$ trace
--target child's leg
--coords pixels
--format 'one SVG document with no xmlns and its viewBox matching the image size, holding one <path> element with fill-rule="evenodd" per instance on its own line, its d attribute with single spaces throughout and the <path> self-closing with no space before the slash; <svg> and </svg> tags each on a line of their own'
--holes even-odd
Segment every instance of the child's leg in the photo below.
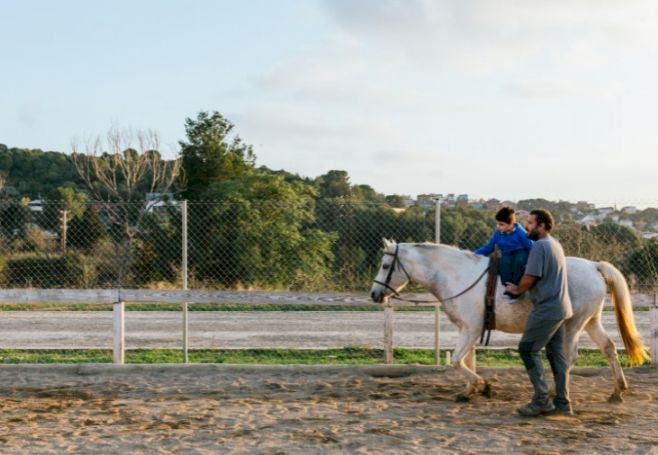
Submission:
<svg viewBox="0 0 658 455">
<path fill-rule="evenodd" d="M 500 259 L 499 266 L 499 272 L 501 281 L 504 286 L 508 282 L 512 282 L 514 275 L 514 258 L 513 254 L 503 254 Z"/>
<path fill-rule="evenodd" d="M 511 283 L 518 284 L 524 274 L 527 261 L 529 254 L 529 250 L 518 250 L 511 255 L 513 256 L 512 263 L 512 272 Z"/>
</svg>

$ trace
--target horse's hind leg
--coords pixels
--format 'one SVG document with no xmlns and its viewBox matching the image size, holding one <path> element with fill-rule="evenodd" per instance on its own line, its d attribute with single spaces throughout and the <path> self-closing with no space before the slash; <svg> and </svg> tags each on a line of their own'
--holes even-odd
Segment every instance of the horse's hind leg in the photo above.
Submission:
<svg viewBox="0 0 658 455">
<path fill-rule="evenodd" d="M 619 360 L 615 344 L 608 334 L 605 331 L 601 322 L 601 313 L 595 316 L 585 325 L 585 329 L 592 339 L 607 358 L 614 378 L 614 391 L 607 401 L 612 402 L 621 402 L 623 393 L 629 389 Z"/>
<path fill-rule="evenodd" d="M 475 372 L 474 363 L 475 365 L 475 353 L 474 348 L 478 335 L 465 331 L 461 331 L 457 340 L 452 362 L 453 367 L 463 372 L 467 378 L 467 382 L 465 390 L 457 395 L 457 401 L 468 401 L 473 394 L 480 392 L 486 394 L 490 393 L 490 386 L 484 379 Z"/>
</svg>

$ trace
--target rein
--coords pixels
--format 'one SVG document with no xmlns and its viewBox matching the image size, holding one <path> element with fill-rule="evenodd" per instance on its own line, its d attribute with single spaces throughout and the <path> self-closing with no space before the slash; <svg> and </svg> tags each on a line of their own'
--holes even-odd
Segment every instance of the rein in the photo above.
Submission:
<svg viewBox="0 0 658 455">
<path fill-rule="evenodd" d="M 395 267 L 396 262 L 407 277 L 407 281 L 412 281 L 407 271 L 400 260 L 398 255 L 399 249 L 399 244 L 396 244 L 396 249 L 394 253 L 392 253 L 385 251 L 383 254 L 393 256 L 393 260 L 390 265 L 389 271 L 386 278 L 385 283 L 377 280 L 373 280 L 374 282 L 383 286 L 393 292 L 393 299 L 416 304 L 427 303 L 443 303 L 457 298 L 465 294 L 475 287 L 486 274 L 489 270 L 489 266 L 487 266 L 480 276 L 470 285 L 460 292 L 448 298 L 443 299 L 439 298 L 434 301 L 407 299 L 402 297 L 399 292 L 390 286 L 390 283 Z"/>
</svg>

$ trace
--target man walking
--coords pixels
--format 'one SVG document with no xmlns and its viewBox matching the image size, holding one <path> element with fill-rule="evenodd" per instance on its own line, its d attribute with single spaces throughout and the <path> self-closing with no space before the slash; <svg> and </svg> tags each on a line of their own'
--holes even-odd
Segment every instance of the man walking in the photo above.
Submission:
<svg viewBox="0 0 658 455">
<path fill-rule="evenodd" d="M 533 307 L 519 345 L 519 352 L 534 389 L 534 394 L 531 402 L 518 409 L 519 415 L 532 416 L 553 412 L 573 414 L 569 398 L 569 368 L 564 348 L 565 330 L 564 321 L 574 315 L 568 292 L 566 262 L 562 246 L 550 235 L 554 222 L 552 215 L 545 209 L 537 209 L 530 212 L 527 223 L 528 238 L 536 240 L 530 252 L 525 272 L 518 286 L 511 283 L 506 284 L 506 291 L 514 295 L 519 295 L 529 289 Z M 550 401 L 540 352 L 545 347 L 555 382 L 556 394 L 554 401 Z"/>
</svg>

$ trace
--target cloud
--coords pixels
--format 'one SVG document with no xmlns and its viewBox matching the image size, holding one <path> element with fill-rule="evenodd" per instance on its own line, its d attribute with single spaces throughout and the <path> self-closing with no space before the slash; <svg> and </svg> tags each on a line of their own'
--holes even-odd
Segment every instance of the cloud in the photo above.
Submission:
<svg viewBox="0 0 658 455">
<path fill-rule="evenodd" d="M 658 4 L 648 1 L 633 1 L 621 3 L 612 0 L 593 3 L 586 0 L 563 1 L 479 0 L 466 2 L 458 0 L 439 2 L 428 0 L 394 1 L 364 0 L 356 2 L 348 0 L 325 0 L 322 5 L 344 34 L 366 43 L 390 47 L 402 52 L 418 64 L 483 74 L 523 64 L 530 64 L 537 58 L 550 60 L 549 65 L 602 65 L 614 61 L 616 52 L 639 47 L 658 51 Z"/>
<path fill-rule="evenodd" d="M 331 169 L 346 169 L 355 183 L 366 183 L 385 193 L 453 192 L 505 198 L 544 196 L 577 199 L 608 190 L 606 163 L 619 161 L 612 155 L 629 131 L 643 140 L 654 131 L 639 119 L 637 99 L 651 107 L 649 90 L 640 77 L 645 74 L 643 60 L 658 48 L 658 15 L 649 14 L 657 8 L 646 2 L 598 2 L 595 8 L 589 1 L 526 1 L 328 0 L 320 3 L 328 22 L 321 39 L 301 46 L 252 81 L 254 97 L 236 120 L 242 135 L 255 144 L 260 163 L 315 177 Z M 509 175 L 509 158 L 513 157 L 516 174 L 504 184 L 499 177 Z M 635 88 L 637 101 L 628 97 L 628 88 Z M 622 148 L 627 159 L 629 147 Z"/>
</svg>

